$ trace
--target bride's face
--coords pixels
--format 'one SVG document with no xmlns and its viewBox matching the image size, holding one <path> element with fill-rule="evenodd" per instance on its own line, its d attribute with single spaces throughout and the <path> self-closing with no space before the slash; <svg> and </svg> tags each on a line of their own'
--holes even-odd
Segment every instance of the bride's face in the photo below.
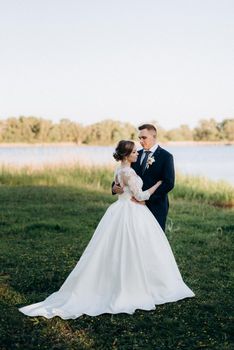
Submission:
<svg viewBox="0 0 234 350">
<path fill-rule="evenodd" d="M 135 162 L 137 161 L 138 153 L 136 148 L 135 145 L 132 151 L 128 157 L 128 160 L 130 163 Z"/>
</svg>

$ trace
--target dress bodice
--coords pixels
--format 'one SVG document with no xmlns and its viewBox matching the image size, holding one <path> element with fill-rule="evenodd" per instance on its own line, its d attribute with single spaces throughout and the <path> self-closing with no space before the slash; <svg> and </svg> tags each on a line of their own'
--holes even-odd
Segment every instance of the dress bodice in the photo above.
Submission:
<svg viewBox="0 0 234 350">
<path fill-rule="evenodd" d="M 142 180 L 131 167 L 119 167 L 116 171 L 115 175 L 116 179 L 117 182 L 120 183 L 121 187 L 123 187 L 124 192 L 118 196 L 121 199 L 131 199 L 129 198 L 134 197 L 139 201 L 143 201 L 149 199 L 150 195 L 149 191 L 148 190 L 144 191 L 142 191 L 143 182 Z"/>
</svg>

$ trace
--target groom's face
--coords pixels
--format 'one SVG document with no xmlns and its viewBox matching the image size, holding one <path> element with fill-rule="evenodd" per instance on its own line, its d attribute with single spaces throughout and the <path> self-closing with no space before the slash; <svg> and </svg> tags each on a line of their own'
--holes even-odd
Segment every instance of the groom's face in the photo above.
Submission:
<svg viewBox="0 0 234 350">
<path fill-rule="evenodd" d="M 154 144 L 155 146 L 156 140 L 156 133 L 152 130 L 144 129 L 139 131 L 139 137 L 138 135 L 140 142 L 141 146 L 146 150 L 149 150 Z"/>
</svg>

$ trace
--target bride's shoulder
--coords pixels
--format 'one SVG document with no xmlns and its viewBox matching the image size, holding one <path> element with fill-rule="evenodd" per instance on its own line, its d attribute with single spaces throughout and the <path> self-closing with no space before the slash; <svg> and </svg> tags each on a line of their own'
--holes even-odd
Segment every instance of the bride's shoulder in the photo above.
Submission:
<svg viewBox="0 0 234 350">
<path fill-rule="evenodd" d="M 120 167 L 122 166 L 118 167 L 116 171 L 119 173 L 121 173 L 125 175 L 130 174 L 135 174 L 135 172 L 133 168 L 129 167 L 122 167 L 124 166 Z"/>
<path fill-rule="evenodd" d="M 128 169 L 130 169 L 130 173 L 136 175 L 136 174 L 135 170 L 131 167 Z"/>
</svg>

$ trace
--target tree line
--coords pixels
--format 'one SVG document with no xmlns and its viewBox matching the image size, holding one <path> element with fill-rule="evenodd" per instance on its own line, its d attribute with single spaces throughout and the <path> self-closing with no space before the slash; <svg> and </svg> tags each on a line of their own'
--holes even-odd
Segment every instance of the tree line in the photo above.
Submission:
<svg viewBox="0 0 234 350">
<path fill-rule="evenodd" d="M 5 120 L 0 120 L 0 143 L 18 143 L 22 142 L 26 143 L 69 142 L 73 142 L 79 144 L 91 144 L 108 145 L 116 143 L 119 139 L 137 139 L 138 132 L 136 127 L 130 123 L 111 120 L 104 120 L 84 127 L 81 123 L 71 121 L 68 119 L 61 119 L 57 124 L 51 121 L 43 118 L 19 116 L 18 118 L 12 117 Z M 234 141 L 234 119 L 225 119 L 221 122 L 218 122 L 214 119 L 202 119 L 194 129 L 185 124 L 177 128 L 166 130 L 159 126 L 157 122 L 151 122 L 158 128 L 158 141 L 165 141 Z"/>
</svg>

